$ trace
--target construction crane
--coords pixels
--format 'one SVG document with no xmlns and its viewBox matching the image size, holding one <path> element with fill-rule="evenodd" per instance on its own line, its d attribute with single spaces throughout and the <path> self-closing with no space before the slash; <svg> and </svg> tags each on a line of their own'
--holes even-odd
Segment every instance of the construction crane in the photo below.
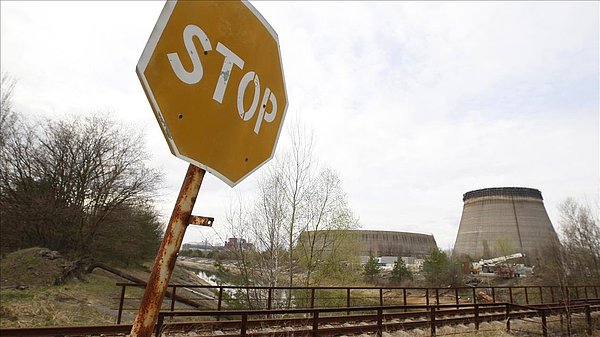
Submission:
<svg viewBox="0 0 600 337">
<path fill-rule="evenodd" d="M 509 260 L 525 257 L 523 253 L 516 253 L 510 255 L 502 256 L 489 259 L 481 259 L 480 261 L 472 263 L 471 271 L 473 274 L 477 274 L 481 272 L 488 273 L 492 272 L 496 272 L 497 266 L 505 263 Z"/>
</svg>

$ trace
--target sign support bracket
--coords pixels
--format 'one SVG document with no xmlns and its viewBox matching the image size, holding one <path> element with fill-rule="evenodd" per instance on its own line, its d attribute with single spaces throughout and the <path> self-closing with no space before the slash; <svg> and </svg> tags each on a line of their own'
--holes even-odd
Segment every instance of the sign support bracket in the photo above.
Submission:
<svg viewBox="0 0 600 337">
<path fill-rule="evenodd" d="M 206 171 L 190 163 L 160 247 L 157 254 L 142 300 L 130 333 L 130 337 L 150 337 L 154 329 L 164 296 L 168 286 L 188 223 L 204 226 L 212 226 L 213 218 L 191 215 L 196 199 Z"/>
</svg>

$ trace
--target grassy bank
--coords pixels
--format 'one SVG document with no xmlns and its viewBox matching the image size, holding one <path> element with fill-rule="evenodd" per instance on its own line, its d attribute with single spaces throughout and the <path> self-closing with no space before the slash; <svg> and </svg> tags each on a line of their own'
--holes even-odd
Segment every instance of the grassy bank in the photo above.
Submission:
<svg viewBox="0 0 600 337">
<path fill-rule="evenodd" d="M 21 290 L 14 288 L 0 290 L 0 327 L 24 327 L 111 324 L 115 322 L 116 310 L 118 304 L 119 288 L 115 286 L 116 281 L 113 277 L 97 272 L 86 275 L 85 281 L 74 279 L 69 281 L 62 285 L 45 286 L 33 287 Z"/>
</svg>

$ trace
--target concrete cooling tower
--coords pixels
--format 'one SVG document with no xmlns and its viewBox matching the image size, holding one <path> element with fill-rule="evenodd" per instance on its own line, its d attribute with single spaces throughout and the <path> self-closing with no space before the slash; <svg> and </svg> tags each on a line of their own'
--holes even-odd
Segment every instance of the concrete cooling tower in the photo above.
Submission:
<svg viewBox="0 0 600 337">
<path fill-rule="evenodd" d="M 520 252 L 525 254 L 531 263 L 535 257 L 541 256 L 553 242 L 558 242 L 558 238 L 545 209 L 540 191 L 536 189 L 515 187 L 505 187 L 501 188 L 489 188 L 471 191 L 463 195 L 464 206 L 453 253 L 459 256 L 467 256 L 475 260 L 501 256 Z"/>
</svg>

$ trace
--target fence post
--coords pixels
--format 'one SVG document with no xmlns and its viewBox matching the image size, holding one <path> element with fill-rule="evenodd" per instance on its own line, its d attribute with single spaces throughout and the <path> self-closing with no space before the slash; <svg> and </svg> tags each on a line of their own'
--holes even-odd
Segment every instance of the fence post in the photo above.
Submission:
<svg viewBox="0 0 600 337">
<path fill-rule="evenodd" d="M 529 303 L 528 288 L 527 286 L 526 286 L 524 287 L 523 287 L 525 291 L 525 296 L 527 306 Z"/>
<path fill-rule="evenodd" d="M 406 308 L 407 302 L 407 293 L 406 288 L 403 288 L 403 301 L 405 308 L 404 307 L 404 312 L 408 311 L 407 310 Z"/>
<path fill-rule="evenodd" d="M 436 305 L 439 305 L 440 304 L 439 299 L 439 289 L 437 288 L 435 289 L 436 301 Z"/>
<path fill-rule="evenodd" d="M 347 308 L 350 308 L 351 301 L 350 296 L 350 288 L 347 288 L 346 301 L 347 299 Z M 350 315 L 350 311 L 347 311 L 347 315 Z"/>
<path fill-rule="evenodd" d="M 511 304 L 507 303 L 506 306 L 506 332 L 509 333 L 510 333 L 510 321 L 511 317 L 510 316 Z"/>
<path fill-rule="evenodd" d="M 474 306 L 475 310 L 474 314 L 475 328 L 477 332 L 479 329 L 479 304 L 476 303 Z"/>
<path fill-rule="evenodd" d="M 316 310 L 314 310 L 313 313 L 312 332 L 313 337 L 317 337 L 318 335 L 318 328 L 319 312 Z"/>
<path fill-rule="evenodd" d="M 572 317 L 570 309 L 570 307 L 568 307 L 565 310 L 565 315 L 567 326 L 567 336 L 571 336 L 572 334 Z M 569 306 L 570 306 L 570 299 L 568 305 Z M 567 289 L 568 291 L 568 288 Z"/>
<path fill-rule="evenodd" d="M 431 328 L 430 326 L 431 333 L 431 337 L 435 337 L 436 335 L 436 309 L 433 305 L 430 310 L 430 316 Z"/>
<path fill-rule="evenodd" d="M 584 292 L 586 301 L 588 298 L 588 292 L 587 288 L 589 287 L 585 286 L 584 287 Z"/>
<path fill-rule="evenodd" d="M 176 286 L 174 285 L 171 287 L 173 288 L 171 296 L 171 303 L 170 310 L 173 311 L 174 311 L 175 307 L 175 302 L 176 290 Z"/>
<path fill-rule="evenodd" d="M 164 321 L 164 316 L 159 312 L 157 321 L 155 335 L 156 337 L 160 337 L 162 334 L 162 328 Z"/>
<path fill-rule="evenodd" d="M 314 287 L 312 288 L 311 289 L 311 294 L 310 307 L 311 309 L 314 308 L 315 302 L 315 293 L 316 289 Z"/>
<path fill-rule="evenodd" d="M 599 287 L 595 286 L 594 287 L 595 298 L 598 299 L 598 288 Z"/>
<path fill-rule="evenodd" d="M 267 306 L 267 310 L 273 309 L 272 308 L 272 294 L 273 288 L 269 288 L 268 291 Z"/>
<path fill-rule="evenodd" d="M 118 311 L 117 320 L 116 324 L 120 324 L 121 322 L 122 315 L 124 302 L 125 295 L 126 285 L 123 284 L 122 286 L 120 298 Z"/>
<path fill-rule="evenodd" d="M 218 300 L 217 307 L 217 311 L 221 311 L 222 305 L 223 289 L 222 285 L 220 288 L 219 286 Z M 217 321 L 219 321 L 221 316 L 219 314 L 217 317 Z"/>
<path fill-rule="evenodd" d="M 378 305 L 383 306 L 383 288 L 380 288 L 379 291 L 379 301 L 380 299 L 379 303 L 381 303 Z"/>
<path fill-rule="evenodd" d="M 545 309 L 541 309 L 542 321 L 542 333 L 543 337 L 548 337 L 547 319 L 546 315 L 546 311 Z"/>
<path fill-rule="evenodd" d="M 271 310 L 272 308 L 272 294 L 273 288 L 269 288 L 268 291 L 267 306 L 267 310 Z M 268 313 L 267 318 L 271 318 L 272 316 L 273 315 L 269 314 Z M 290 290 L 290 294 L 291 296 L 291 292 Z"/>
<path fill-rule="evenodd" d="M 496 301 L 495 291 L 495 287 L 491 287 L 492 298 L 492 302 L 495 303 Z"/>
<path fill-rule="evenodd" d="M 246 331 L 247 327 L 248 313 L 242 313 L 241 327 L 240 336 L 244 337 L 247 335 Z"/>
<path fill-rule="evenodd" d="M 587 334 L 590 336 L 592 336 L 592 324 L 591 311 L 591 307 L 588 303 L 585 307 L 585 313 L 587 324 Z"/>
<path fill-rule="evenodd" d="M 550 286 L 551 298 L 551 302 L 554 303 L 556 302 L 554 292 L 553 288 L 554 290 L 554 287 L 552 286 Z"/>
<path fill-rule="evenodd" d="M 509 288 L 509 297 L 511 305 L 513 302 L 514 304 L 513 298 L 513 294 L 512 289 L 514 288 L 510 287 Z"/>
<path fill-rule="evenodd" d="M 541 286 L 539 286 L 540 299 L 540 303 L 542 304 L 544 303 L 543 298 L 543 291 Z"/>
<path fill-rule="evenodd" d="M 474 286 L 472 289 L 472 303 L 475 304 L 476 302 L 476 289 Z"/>
<path fill-rule="evenodd" d="M 429 302 L 429 287 L 428 289 L 427 287 L 425 296 L 426 298 L 426 304 L 428 307 L 430 303 Z"/>
<path fill-rule="evenodd" d="M 383 327 L 383 310 L 382 308 L 378 308 L 377 311 L 377 337 L 382 337 Z"/>
<path fill-rule="evenodd" d="M 459 301 L 458 288 L 454 288 L 455 292 L 455 298 L 456 308 L 459 309 Z"/>
</svg>

